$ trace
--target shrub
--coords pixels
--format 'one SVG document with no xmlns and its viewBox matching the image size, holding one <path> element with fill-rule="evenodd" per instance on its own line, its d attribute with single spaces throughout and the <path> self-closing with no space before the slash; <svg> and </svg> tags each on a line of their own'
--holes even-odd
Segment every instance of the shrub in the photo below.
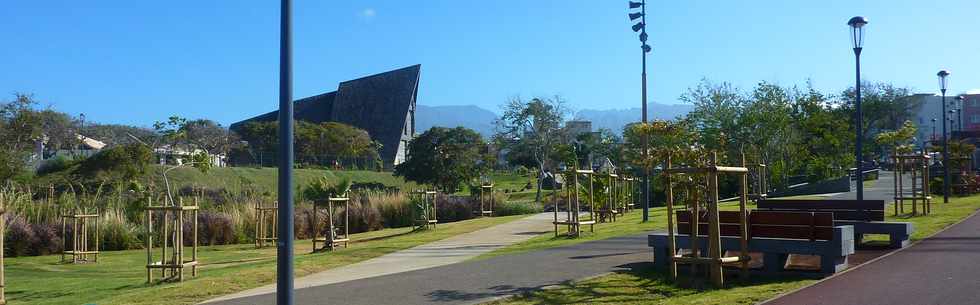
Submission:
<svg viewBox="0 0 980 305">
<path fill-rule="evenodd" d="M 236 228 L 232 217 L 224 213 L 203 211 L 198 213 L 198 241 L 200 245 L 215 245 L 232 244 L 238 242 L 238 236 L 236 233 Z M 193 234 L 192 223 L 188 222 L 184 224 L 185 244 L 193 243 L 189 234 Z"/>
<path fill-rule="evenodd" d="M 532 202 L 505 202 L 494 206 L 494 212 L 495 216 L 501 216 L 520 215 L 540 213 L 543 212 L 544 208 L 543 205 Z"/>
<path fill-rule="evenodd" d="M 141 247 L 141 240 L 138 234 L 138 227 L 126 221 L 123 214 L 110 212 L 99 218 L 100 224 L 101 244 L 102 250 L 118 250 L 135 249 Z"/>
<path fill-rule="evenodd" d="M 58 225 L 51 223 L 42 223 L 38 224 L 31 224 L 30 226 L 34 236 L 33 242 L 30 253 L 32 255 L 46 255 L 58 253 L 62 250 L 62 239 L 59 233 Z"/>
<path fill-rule="evenodd" d="M 371 205 L 369 201 L 359 200 L 364 197 L 352 198 L 351 200 L 349 220 L 350 224 L 350 233 L 358 233 L 379 230 L 383 228 L 381 212 L 378 209 Z M 341 213 L 340 217 L 344 217 L 343 213 Z"/>
<path fill-rule="evenodd" d="M 475 217 L 475 212 L 479 210 L 479 202 L 471 199 L 471 197 L 456 196 L 441 194 L 437 194 L 436 199 L 437 217 L 440 222 L 453 222 L 471 219 Z"/>
<path fill-rule="evenodd" d="M 37 176 L 43 176 L 51 173 L 60 172 L 65 170 L 69 168 L 73 165 L 78 163 L 78 161 L 68 159 L 62 156 L 57 156 L 43 162 L 38 168 L 36 172 Z"/>
<path fill-rule="evenodd" d="M 31 252 L 31 247 L 36 243 L 34 234 L 30 225 L 24 218 L 19 215 L 13 214 L 5 214 L 6 232 L 4 240 L 5 246 L 4 250 L 7 255 L 12 257 L 29 255 Z"/>
</svg>

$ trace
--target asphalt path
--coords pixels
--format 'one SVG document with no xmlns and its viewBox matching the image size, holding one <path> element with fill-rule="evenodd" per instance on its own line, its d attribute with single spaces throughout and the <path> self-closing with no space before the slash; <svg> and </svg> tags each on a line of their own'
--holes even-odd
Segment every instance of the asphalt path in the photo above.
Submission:
<svg viewBox="0 0 980 305">
<path fill-rule="evenodd" d="M 539 289 L 543 287 L 615 271 L 625 270 L 652 261 L 652 253 L 647 245 L 647 234 L 607 239 L 519 254 L 500 256 L 483 260 L 470 261 L 438 267 L 295 290 L 296 304 L 343 304 L 347 305 L 364 304 L 475 304 L 501 297 Z M 221 301 L 211 304 L 275 304 L 275 294 L 264 294 L 250 297 Z"/>
<path fill-rule="evenodd" d="M 973 305 L 980 304 L 980 224 L 980 216 L 974 215 L 966 220 L 916 244 L 873 262 L 766 303 L 766 305 L 802 304 L 815 305 L 829 304 L 838 305 L 858 304 L 863 305 L 890 305 L 905 304 L 928 305 L 934 304 L 953 305 Z"/>
</svg>

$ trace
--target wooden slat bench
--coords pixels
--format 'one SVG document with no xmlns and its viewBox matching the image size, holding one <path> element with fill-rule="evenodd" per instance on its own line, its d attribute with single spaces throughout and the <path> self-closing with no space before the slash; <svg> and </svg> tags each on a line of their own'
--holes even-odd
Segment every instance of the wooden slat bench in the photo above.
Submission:
<svg viewBox="0 0 980 305">
<path fill-rule="evenodd" d="M 830 212 L 834 214 L 834 225 L 852 225 L 854 229 L 854 238 L 856 245 L 860 245 L 864 234 L 881 234 L 889 236 L 889 248 L 901 248 L 906 246 L 910 243 L 909 238 L 914 229 L 912 223 L 904 222 L 885 222 L 885 200 L 807 200 L 771 199 L 758 201 L 758 210 L 779 211 Z"/>
<path fill-rule="evenodd" d="M 748 252 L 762 252 L 765 271 L 774 273 L 782 271 L 789 254 L 815 255 L 820 257 L 822 273 L 833 273 L 841 271 L 847 267 L 847 256 L 854 253 L 853 227 L 849 225 L 834 226 L 833 213 L 754 211 L 749 214 L 749 231 Z M 739 233 L 740 228 L 738 211 L 720 211 L 719 215 L 722 251 L 737 251 L 741 250 Z M 667 268 L 670 254 L 667 247 L 668 237 L 665 232 L 648 235 L 648 245 L 654 249 L 654 265 L 661 268 Z M 677 211 L 678 222 L 676 240 L 676 249 L 691 249 L 692 242 L 689 234 L 691 229 L 691 216 L 689 211 Z M 708 241 L 705 235 L 708 231 L 706 218 L 701 214 L 699 229 L 698 248 L 704 251 L 708 246 Z"/>
</svg>

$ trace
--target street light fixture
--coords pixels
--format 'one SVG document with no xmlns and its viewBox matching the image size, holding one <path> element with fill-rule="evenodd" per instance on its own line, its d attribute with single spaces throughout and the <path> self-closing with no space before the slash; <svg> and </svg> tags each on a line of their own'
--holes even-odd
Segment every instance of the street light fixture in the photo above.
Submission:
<svg viewBox="0 0 980 305">
<path fill-rule="evenodd" d="M 958 127 L 957 127 L 960 132 L 963 132 L 962 121 L 963 117 L 962 119 L 963 114 L 962 111 L 966 107 L 965 104 L 966 98 L 964 95 L 960 95 L 956 98 L 959 104 L 957 108 L 957 119 Z"/>
<path fill-rule="evenodd" d="M 942 140 L 943 150 L 943 166 L 944 170 L 943 193 L 944 203 L 949 203 L 950 186 L 951 178 L 949 157 L 948 140 L 946 132 L 946 120 L 944 117 L 942 130 L 943 136 Z M 951 74 L 946 70 L 940 70 L 937 74 L 939 81 L 940 88 L 942 96 L 941 100 L 942 108 L 942 114 L 946 116 L 946 94 L 948 82 L 948 76 Z"/>
<path fill-rule="evenodd" d="M 862 118 L 861 95 L 860 55 L 863 48 L 864 36 L 864 28 L 868 23 L 867 19 L 861 16 L 855 16 L 850 19 L 847 24 L 851 27 L 851 37 L 852 47 L 855 55 L 856 77 L 856 84 L 855 89 L 856 97 L 855 108 L 856 144 L 855 150 L 856 164 L 856 200 L 863 200 L 863 181 L 862 158 L 862 126 L 863 122 Z"/>
<path fill-rule="evenodd" d="M 648 36 L 646 32 L 645 11 L 645 0 L 639 2 L 629 1 L 629 9 L 640 9 L 640 12 L 634 12 L 627 14 L 631 21 L 635 21 L 639 18 L 639 22 L 632 26 L 632 30 L 639 33 L 639 40 L 641 41 L 642 61 L 641 87 L 642 113 L 642 123 L 647 123 L 647 92 L 646 55 L 651 51 L 651 47 L 646 43 Z M 650 183 L 649 179 L 650 173 L 650 169 L 645 166 L 641 184 L 643 189 L 642 194 L 643 207 L 642 214 L 642 221 L 646 223 L 649 219 L 650 191 Z M 647 158 L 649 141 L 646 137 L 642 137 L 643 157 Z"/>
</svg>

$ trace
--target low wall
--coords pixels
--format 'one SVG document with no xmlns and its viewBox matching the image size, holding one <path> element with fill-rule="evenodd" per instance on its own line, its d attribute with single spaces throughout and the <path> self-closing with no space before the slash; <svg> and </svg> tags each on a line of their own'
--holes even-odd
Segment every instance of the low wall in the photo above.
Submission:
<svg viewBox="0 0 980 305">
<path fill-rule="evenodd" d="M 844 176 L 839 178 L 812 183 L 804 183 L 791 186 L 787 189 L 774 191 L 768 194 L 769 198 L 793 196 L 819 194 L 847 192 L 851 190 L 851 181 L 850 176 Z"/>
</svg>

